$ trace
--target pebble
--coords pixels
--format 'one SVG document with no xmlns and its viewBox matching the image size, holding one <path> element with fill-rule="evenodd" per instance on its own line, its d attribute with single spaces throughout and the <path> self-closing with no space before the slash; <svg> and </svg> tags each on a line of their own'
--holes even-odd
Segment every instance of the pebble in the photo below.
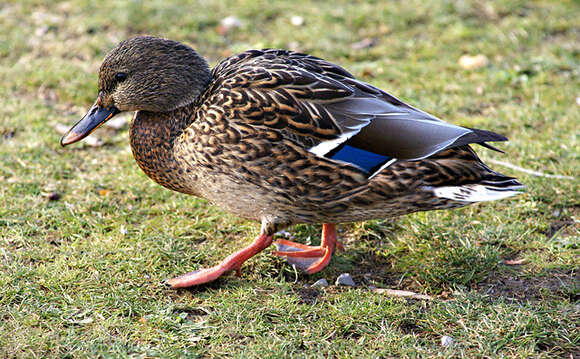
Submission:
<svg viewBox="0 0 580 359">
<path fill-rule="evenodd" d="M 229 16 L 227 17 L 222 19 L 220 23 L 220 24 L 228 30 L 234 28 L 238 28 L 242 26 L 242 21 L 238 18 L 234 16 Z"/>
<path fill-rule="evenodd" d="M 88 146 L 93 147 L 100 147 L 104 145 L 104 141 L 99 138 L 92 135 L 90 135 L 83 139 L 83 140 Z"/>
<path fill-rule="evenodd" d="M 459 58 L 458 62 L 461 67 L 467 70 L 472 70 L 481 68 L 486 66 L 489 64 L 489 60 L 486 56 L 482 54 L 479 54 L 474 56 L 468 55 L 464 55 Z"/>
<path fill-rule="evenodd" d="M 452 337 L 444 335 L 444 336 L 441 337 L 441 345 L 442 347 L 446 347 L 450 346 L 454 344 L 454 340 Z"/>
<path fill-rule="evenodd" d="M 311 285 L 311 287 L 328 287 L 329 285 L 328 281 L 326 279 L 322 278 L 323 279 L 320 279 Z"/>
<path fill-rule="evenodd" d="M 232 30 L 239 28 L 243 25 L 241 20 L 238 18 L 234 16 L 229 16 L 225 18 L 223 18 L 220 22 L 220 23 L 216 28 L 217 31 L 220 35 L 225 36 Z"/>
<path fill-rule="evenodd" d="M 335 285 L 353 286 L 357 286 L 356 285 L 349 273 L 344 273 L 340 275 L 339 275 L 337 279 L 336 280 Z"/>
<path fill-rule="evenodd" d="M 290 20 L 291 24 L 295 26 L 302 26 L 304 23 L 304 18 L 301 16 L 292 16 Z"/>
</svg>

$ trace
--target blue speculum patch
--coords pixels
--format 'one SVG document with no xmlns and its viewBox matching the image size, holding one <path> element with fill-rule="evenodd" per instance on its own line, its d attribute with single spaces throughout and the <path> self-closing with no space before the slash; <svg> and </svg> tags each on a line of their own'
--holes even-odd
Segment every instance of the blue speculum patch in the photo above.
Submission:
<svg viewBox="0 0 580 359">
<path fill-rule="evenodd" d="M 393 158 L 391 157 L 378 154 L 348 145 L 345 145 L 337 151 L 328 157 L 332 159 L 350 163 L 371 174 L 378 169 L 384 164 Z"/>
</svg>

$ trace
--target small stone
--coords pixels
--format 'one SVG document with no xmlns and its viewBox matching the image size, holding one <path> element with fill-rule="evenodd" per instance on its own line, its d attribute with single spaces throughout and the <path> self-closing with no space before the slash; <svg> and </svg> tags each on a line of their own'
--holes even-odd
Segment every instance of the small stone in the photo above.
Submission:
<svg viewBox="0 0 580 359">
<path fill-rule="evenodd" d="M 304 23 L 304 18 L 301 16 L 299 16 L 295 15 L 297 16 L 292 16 L 290 20 L 291 24 L 295 26 L 302 26 Z"/>
<path fill-rule="evenodd" d="M 88 146 L 95 147 L 100 147 L 104 145 L 104 141 L 99 138 L 92 135 L 88 135 L 84 140 L 84 141 Z"/>
<path fill-rule="evenodd" d="M 489 64 L 489 60 L 486 56 L 482 54 L 479 54 L 474 56 L 468 55 L 464 55 L 459 58 L 458 62 L 461 67 L 467 70 L 472 70 L 481 68 L 486 66 Z"/>
<path fill-rule="evenodd" d="M 238 18 L 234 16 L 229 16 L 227 17 L 222 19 L 220 23 L 221 25 L 227 29 L 238 28 L 242 26 L 242 21 Z"/>
<path fill-rule="evenodd" d="M 441 346 L 444 347 L 448 347 L 454 344 L 454 340 L 452 337 L 448 336 L 442 336 L 441 339 Z"/>
<path fill-rule="evenodd" d="M 356 286 L 356 285 L 351 276 L 349 273 L 344 273 L 340 275 L 339 276 L 336 280 L 335 285 L 352 286 Z"/>
<path fill-rule="evenodd" d="M 552 212 L 552 216 L 553 218 L 557 218 L 560 217 L 561 212 L 561 208 L 555 208 Z"/>
<path fill-rule="evenodd" d="M 216 28 L 217 31 L 220 35 L 225 36 L 233 29 L 239 28 L 242 26 L 242 22 L 239 18 L 232 16 L 228 16 L 220 21 L 220 23 Z"/>
<path fill-rule="evenodd" d="M 322 278 L 323 279 L 320 279 L 311 285 L 311 287 L 328 287 L 329 285 L 328 281 L 326 279 Z"/>
</svg>

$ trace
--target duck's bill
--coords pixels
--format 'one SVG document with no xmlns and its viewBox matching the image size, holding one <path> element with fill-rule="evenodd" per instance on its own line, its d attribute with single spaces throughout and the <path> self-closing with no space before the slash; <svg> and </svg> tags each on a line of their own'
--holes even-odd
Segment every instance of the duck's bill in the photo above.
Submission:
<svg viewBox="0 0 580 359">
<path fill-rule="evenodd" d="M 106 108 L 99 105 L 97 101 L 91 108 L 83 118 L 64 134 L 60 142 L 63 147 L 81 140 L 91 134 L 96 129 L 114 116 L 120 112 L 117 108 L 113 106 L 109 108 Z"/>
</svg>

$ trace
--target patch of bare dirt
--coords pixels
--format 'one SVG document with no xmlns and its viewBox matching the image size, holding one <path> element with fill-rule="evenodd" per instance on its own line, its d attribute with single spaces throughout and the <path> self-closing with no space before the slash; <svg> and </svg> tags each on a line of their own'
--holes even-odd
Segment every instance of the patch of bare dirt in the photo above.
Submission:
<svg viewBox="0 0 580 359">
<path fill-rule="evenodd" d="M 577 231 L 580 226 L 580 203 L 571 207 L 561 209 L 559 208 L 554 209 L 553 217 L 556 217 L 548 226 L 545 232 L 546 237 L 550 239 L 557 235 L 564 237 L 568 237 L 574 235 L 578 233 Z"/>
<path fill-rule="evenodd" d="M 489 280 L 478 285 L 478 291 L 483 294 L 498 298 L 502 298 L 511 302 L 537 301 L 547 297 L 568 297 L 572 301 L 576 301 L 580 299 L 577 289 L 580 284 L 580 274 L 573 271 L 552 270 L 537 277 L 527 278 L 521 278 L 516 275 L 490 276 Z"/>
<path fill-rule="evenodd" d="M 318 289 L 309 287 L 301 287 L 303 288 L 298 288 L 294 290 L 295 294 L 299 297 L 299 303 L 302 304 L 308 304 L 312 305 L 312 304 L 316 303 L 317 299 L 320 294 L 320 292 Z"/>
</svg>

